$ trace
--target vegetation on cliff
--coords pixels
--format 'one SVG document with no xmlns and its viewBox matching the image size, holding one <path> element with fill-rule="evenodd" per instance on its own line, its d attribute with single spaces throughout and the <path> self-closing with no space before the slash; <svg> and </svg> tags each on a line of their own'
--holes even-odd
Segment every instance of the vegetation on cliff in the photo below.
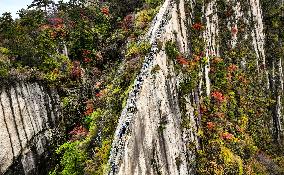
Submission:
<svg viewBox="0 0 284 175">
<path fill-rule="evenodd" d="M 156 0 L 122 1 L 118 0 L 96 1 L 74 0 L 56 3 L 44 0 L 35 0 L 28 8 L 19 11 L 20 18 L 13 20 L 10 13 L 4 13 L 0 18 L 0 77 L 23 75 L 32 78 L 46 81 L 59 89 L 64 118 L 66 125 L 66 142 L 55 151 L 58 164 L 49 174 L 58 175 L 105 174 L 109 169 L 108 161 L 114 133 L 119 118 L 134 80 L 140 69 L 145 56 L 152 47 L 144 37 L 151 22 L 158 11 L 162 1 Z M 279 43 L 283 44 L 283 13 L 283 6 L 276 7 L 271 5 L 266 0 L 262 0 L 264 10 L 268 44 L 267 49 L 268 57 L 266 65 L 257 65 L 256 56 L 249 46 L 250 38 L 243 37 L 245 29 L 249 31 L 250 26 L 246 26 L 240 22 L 239 28 L 228 28 L 225 22 L 220 23 L 221 34 L 219 43 L 223 49 L 219 57 L 206 55 L 203 33 L 205 26 L 201 9 L 208 1 L 197 0 L 195 6 L 192 25 L 188 26 L 190 47 L 191 53 L 181 53 L 174 39 L 165 43 L 159 43 L 161 48 L 165 49 L 169 62 L 174 65 L 176 72 L 182 76 L 179 86 L 180 107 L 183 114 L 182 127 L 189 130 L 192 126 L 188 120 L 186 108 L 186 95 L 198 94 L 199 101 L 194 106 L 194 113 L 198 129 L 198 143 L 192 143 L 187 146 L 188 151 L 196 151 L 197 158 L 194 163 L 197 174 L 283 174 L 284 152 L 282 145 L 283 139 L 278 130 L 271 129 L 277 97 L 281 93 L 278 87 L 281 82 L 276 82 L 273 87 L 273 91 L 267 93 L 264 71 L 274 71 L 272 58 L 280 60 L 283 58 L 283 46 L 279 48 Z M 225 21 L 229 19 L 232 8 L 225 0 L 217 0 L 218 10 L 219 19 Z M 203 85 L 200 89 L 200 82 L 204 79 L 199 72 L 210 62 L 210 70 L 209 75 L 211 86 L 211 91 L 208 97 Z M 229 47 L 232 35 L 240 35 L 241 41 L 234 47 Z M 151 72 L 153 74 L 160 69 L 157 65 Z M 245 57 L 246 63 L 242 64 Z M 164 130 L 162 125 L 159 129 Z"/>
</svg>

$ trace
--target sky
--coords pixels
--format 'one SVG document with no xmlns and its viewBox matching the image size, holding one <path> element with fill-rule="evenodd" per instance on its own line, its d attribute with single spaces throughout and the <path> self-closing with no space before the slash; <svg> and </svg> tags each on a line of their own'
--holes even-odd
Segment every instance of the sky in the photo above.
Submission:
<svg viewBox="0 0 284 175">
<path fill-rule="evenodd" d="M 12 16 L 14 17 L 12 18 L 16 18 L 19 16 L 15 13 L 17 13 L 17 11 L 23 8 L 27 8 L 27 6 L 31 4 L 33 0 L 0 0 L 0 15 L 1 17 L 4 12 L 11 12 Z M 57 2 L 56 0 L 55 2 Z"/>
</svg>

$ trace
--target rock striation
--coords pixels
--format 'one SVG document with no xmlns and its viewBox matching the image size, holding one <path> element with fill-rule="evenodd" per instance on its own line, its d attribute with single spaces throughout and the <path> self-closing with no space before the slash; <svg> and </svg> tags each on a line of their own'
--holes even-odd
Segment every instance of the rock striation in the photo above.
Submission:
<svg viewBox="0 0 284 175">
<path fill-rule="evenodd" d="M 58 134 L 61 117 L 59 98 L 55 89 L 49 87 L 43 83 L 39 82 L 30 82 L 10 80 L 2 85 L 1 84 L 0 95 L 0 146 L 1 150 L 0 155 L 0 174 L 47 174 L 50 160 L 50 149 L 55 138 L 54 136 Z"/>
<path fill-rule="evenodd" d="M 130 93 L 126 106 L 122 112 L 115 134 L 109 161 L 110 167 L 109 174 L 130 175 L 134 175 L 167 174 L 172 175 L 179 174 L 183 175 L 188 174 L 194 174 L 194 153 L 198 146 L 198 139 L 197 135 L 198 121 L 193 113 L 193 108 L 194 104 L 198 104 L 198 96 L 209 96 L 211 92 L 209 75 L 210 67 L 210 58 L 215 57 L 224 56 L 226 51 L 232 49 L 242 46 L 251 51 L 256 63 L 259 74 L 267 82 L 266 91 L 274 92 L 269 82 L 281 82 L 280 91 L 276 98 L 275 115 L 270 119 L 274 121 L 271 127 L 276 133 L 278 141 L 283 133 L 283 91 L 283 61 L 275 59 L 267 60 L 267 55 L 265 47 L 265 41 L 266 37 L 264 32 L 265 24 L 263 17 L 261 3 L 259 0 L 234 1 L 218 1 L 214 0 L 202 3 L 200 8 L 196 8 L 198 1 L 192 0 L 165 0 L 151 26 L 147 38 L 152 45 L 151 51 L 148 55 Z M 179 84 L 182 80 L 182 75 L 177 74 L 172 63 L 167 57 L 164 47 L 160 50 L 157 43 L 171 40 L 177 42 L 180 52 L 191 55 L 191 42 L 189 38 L 192 34 L 189 29 L 195 22 L 194 13 L 202 13 L 202 22 L 204 26 L 202 38 L 204 42 L 205 52 L 205 57 L 209 60 L 200 71 L 201 78 L 198 91 L 188 95 L 187 106 L 187 116 L 193 128 L 185 130 L 181 125 L 181 112 L 178 101 L 180 98 L 178 94 Z M 238 60 L 232 60 L 230 61 L 239 64 L 245 69 L 247 63 L 246 56 Z M 278 71 L 275 67 L 271 72 L 267 69 L 260 69 L 266 66 L 267 62 L 276 62 L 272 65 L 278 65 Z M 192 144 L 195 145 L 192 151 L 188 151 L 187 146 Z M 223 32 L 224 28 L 231 32 L 227 33 Z M 158 71 L 152 72 L 157 67 L 159 67 Z M 280 75 L 275 77 L 275 71 Z"/>
<path fill-rule="evenodd" d="M 190 174 L 194 173 L 192 168 L 194 156 L 191 152 L 187 152 L 186 146 L 188 142 L 196 142 L 196 135 L 195 121 L 192 117 L 192 131 L 184 132 L 181 126 L 181 114 L 178 103 L 178 87 L 180 78 L 176 75 L 172 63 L 168 61 L 164 48 L 159 49 L 156 43 L 176 39 L 184 53 L 187 52 L 187 36 L 185 23 L 181 22 L 185 20 L 185 13 L 184 9 L 179 15 L 177 4 L 170 0 L 166 0 L 160 10 L 153 22 L 151 29 L 149 30 L 148 37 L 152 45 L 151 51 L 146 58 L 139 75 L 134 83 L 132 92 L 130 92 L 127 104 L 122 113 L 115 135 L 109 163 L 111 167 L 109 174 Z M 181 7 L 184 7 L 184 1 L 180 1 Z M 159 67 L 158 71 L 154 72 L 155 67 Z"/>
</svg>

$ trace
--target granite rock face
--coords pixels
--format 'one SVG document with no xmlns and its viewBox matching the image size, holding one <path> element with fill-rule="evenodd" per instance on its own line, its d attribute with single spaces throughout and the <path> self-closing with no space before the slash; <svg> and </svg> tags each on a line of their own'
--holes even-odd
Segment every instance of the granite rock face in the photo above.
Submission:
<svg viewBox="0 0 284 175">
<path fill-rule="evenodd" d="M 219 13 L 221 9 L 216 0 L 208 1 L 199 8 L 200 12 L 194 12 L 197 1 L 191 0 L 165 0 L 153 22 L 148 33 L 147 38 L 152 45 L 151 52 L 146 57 L 140 73 L 134 83 L 133 90 L 130 92 L 127 104 L 123 111 L 115 134 L 109 161 L 110 167 L 109 174 L 130 175 L 149 175 L 153 174 L 174 175 L 194 174 L 195 150 L 189 151 L 187 146 L 193 143 L 198 150 L 198 139 L 197 134 L 198 122 L 193 113 L 193 108 L 194 104 L 198 104 L 198 96 L 207 96 L 211 94 L 209 73 L 210 69 L 210 58 L 222 56 L 226 50 L 234 48 L 240 45 L 244 45 L 252 51 L 255 56 L 255 61 L 258 68 L 265 65 L 267 61 L 266 57 L 264 25 L 261 5 L 259 0 L 234 1 L 222 1 L 233 9 L 230 17 L 226 19 L 222 19 L 222 13 Z M 208 61 L 200 71 L 201 79 L 199 85 L 198 93 L 187 94 L 187 115 L 182 117 L 188 117 L 191 122 L 192 129 L 185 130 L 181 125 L 181 111 L 178 102 L 180 98 L 178 95 L 179 84 L 182 80 L 182 75 L 177 74 L 171 61 L 167 57 L 164 47 L 158 49 L 158 42 L 164 43 L 169 40 L 177 42 L 180 52 L 191 55 L 190 27 L 194 25 L 194 13 L 202 13 L 204 30 L 201 39 L 205 44 L 205 55 Z M 267 80 L 267 91 L 271 91 L 269 82 L 279 81 L 282 82 L 281 89 L 281 94 L 277 95 L 277 100 L 276 112 L 273 118 L 274 122 L 273 127 L 279 135 L 283 132 L 283 108 L 281 104 L 283 103 L 283 72 L 281 60 L 268 60 L 276 63 L 279 68 L 270 72 L 266 70 L 258 70 L 260 75 Z M 221 31 L 225 28 L 232 32 L 224 38 L 223 31 Z M 247 61 L 245 57 L 239 63 L 245 69 Z M 275 71 L 282 75 L 278 77 L 273 76 Z M 242 31 L 242 35 L 237 33 Z"/>
<path fill-rule="evenodd" d="M 134 84 L 132 92 L 129 94 L 129 98 L 120 118 L 118 127 L 116 131 L 109 163 L 111 167 L 109 174 L 121 174 L 119 175 L 132 174 L 146 175 L 155 174 L 193 174 L 192 164 L 194 161 L 194 156 L 193 152 L 189 152 L 186 147 L 187 143 L 192 142 L 196 142 L 196 132 L 195 121 L 190 110 L 191 105 L 189 105 L 189 113 L 188 117 L 192 117 L 192 131 L 184 131 L 181 125 L 181 113 L 179 107 L 178 87 L 180 79 L 175 73 L 173 65 L 167 58 L 164 47 L 158 48 L 157 43 L 161 42 L 165 43 L 169 40 L 176 40 L 183 52 L 187 52 L 187 36 L 185 23 L 185 11 L 182 9 L 178 14 L 178 5 L 169 0 L 166 0 L 157 15 L 148 34 L 148 38 L 152 45 L 151 51 L 146 58 L 141 70 Z M 184 9 L 184 1 L 180 1 L 180 7 Z"/>
<path fill-rule="evenodd" d="M 0 156 L 0 174 L 47 174 L 48 169 L 50 151 L 48 151 L 51 147 L 55 135 L 58 135 L 61 114 L 60 110 L 59 97 L 55 89 L 50 88 L 39 82 L 34 82 L 12 81 L 12 80 L 1 86 L 0 93 L 0 149 L 1 147 Z"/>
</svg>

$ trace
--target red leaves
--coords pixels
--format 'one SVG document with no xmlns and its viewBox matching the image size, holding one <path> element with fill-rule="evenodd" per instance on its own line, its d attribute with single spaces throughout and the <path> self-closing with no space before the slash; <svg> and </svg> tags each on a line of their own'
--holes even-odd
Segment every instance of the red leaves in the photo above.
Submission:
<svg viewBox="0 0 284 175">
<path fill-rule="evenodd" d="M 82 126 L 76 126 L 70 133 L 69 131 L 70 136 L 71 134 L 72 136 L 71 140 L 78 140 L 82 138 L 83 138 L 88 135 L 88 130 Z"/>
<path fill-rule="evenodd" d="M 59 30 L 64 28 L 63 19 L 61 18 L 49 18 L 48 20 L 51 25 L 53 29 Z"/>
<path fill-rule="evenodd" d="M 215 100 L 220 103 L 221 103 L 225 101 L 225 98 L 223 94 L 222 93 L 218 91 L 215 91 L 211 93 L 211 95 L 214 99 Z"/>
<path fill-rule="evenodd" d="M 73 65 L 71 72 L 71 77 L 74 79 L 79 79 L 82 75 L 82 70 L 80 66 L 80 62 L 79 61 L 75 61 L 74 60 Z"/>
<path fill-rule="evenodd" d="M 231 28 L 231 32 L 233 35 L 237 35 L 238 31 L 238 28 L 236 26 Z"/>
<path fill-rule="evenodd" d="M 82 54 L 84 58 L 83 59 L 84 63 L 88 63 L 92 61 L 93 60 L 89 57 L 87 56 L 90 56 L 91 52 L 92 54 L 91 50 L 83 49 L 82 52 Z"/>
<path fill-rule="evenodd" d="M 68 133 L 73 135 L 86 134 L 88 132 L 87 129 L 82 126 L 78 126 L 76 127 L 70 132 Z"/>
<path fill-rule="evenodd" d="M 110 12 L 109 14 L 109 8 L 108 7 L 104 7 L 100 9 L 102 10 L 101 11 L 104 15 L 109 16 Z"/>
<path fill-rule="evenodd" d="M 82 60 L 86 63 L 88 63 L 92 61 L 92 59 L 90 58 L 84 58 L 84 60 Z"/>
<path fill-rule="evenodd" d="M 91 51 L 86 49 L 83 49 L 83 55 L 85 56 L 91 53 Z"/>
<path fill-rule="evenodd" d="M 200 106 L 200 110 L 201 114 L 204 114 L 208 111 L 205 105 L 201 105 L 203 106 Z"/>
<path fill-rule="evenodd" d="M 201 31 L 203 27 L 201 23 L 196 23 L 192 25 L 193 29 L 198 30 L 200 31 L 200 29 Z"/>
<path fill-rule="evenodd" d="M 233 134 L 226 132 L 222 134 L 222 138 L 225 140 L 230 140 L 234 137 Z"/>
<path fill-rule="evenodd" d="M 53 24 L 56 24 L 63 23 L 63 19 L 61 18 L 49 18 L 48 21 Z"/>
<path fill-rule="evenodd" d="M 132 14 L 130 14 L 126 16 L 123 20 L 121 24 L 121 26 L 124 30 L 128 30 L 129 29 L 133 26 L 134 18 Z"/>
<path fill-rule="evenodd" d="M 182 55 L 178 55 L 180 56 L 177 56 L 177 60 L 179 64 L 186 65 L 190 64 L 189 63 Z"/>
<path fill-rule="evenodd" d="M 85 115 L 89 115 L 93 113 L 94 109 L 94 105 L 92 101 L 91 100 L 87 100 L 89 101 L 86 101 L 86 111 L 84 113 Z"/>
<path fill-rule="evenodd" d="M 94 95 L 97 97 L 101 97 L 103 95 L 101 94 L 103 93 L 99 92 Z"/>
<path fill-rule="evenodd" d="M 211 130 L 215 127 L 215 124 L 212 122 L 207 122 L 207 127 L 210 131 Z"/>
</svg>

